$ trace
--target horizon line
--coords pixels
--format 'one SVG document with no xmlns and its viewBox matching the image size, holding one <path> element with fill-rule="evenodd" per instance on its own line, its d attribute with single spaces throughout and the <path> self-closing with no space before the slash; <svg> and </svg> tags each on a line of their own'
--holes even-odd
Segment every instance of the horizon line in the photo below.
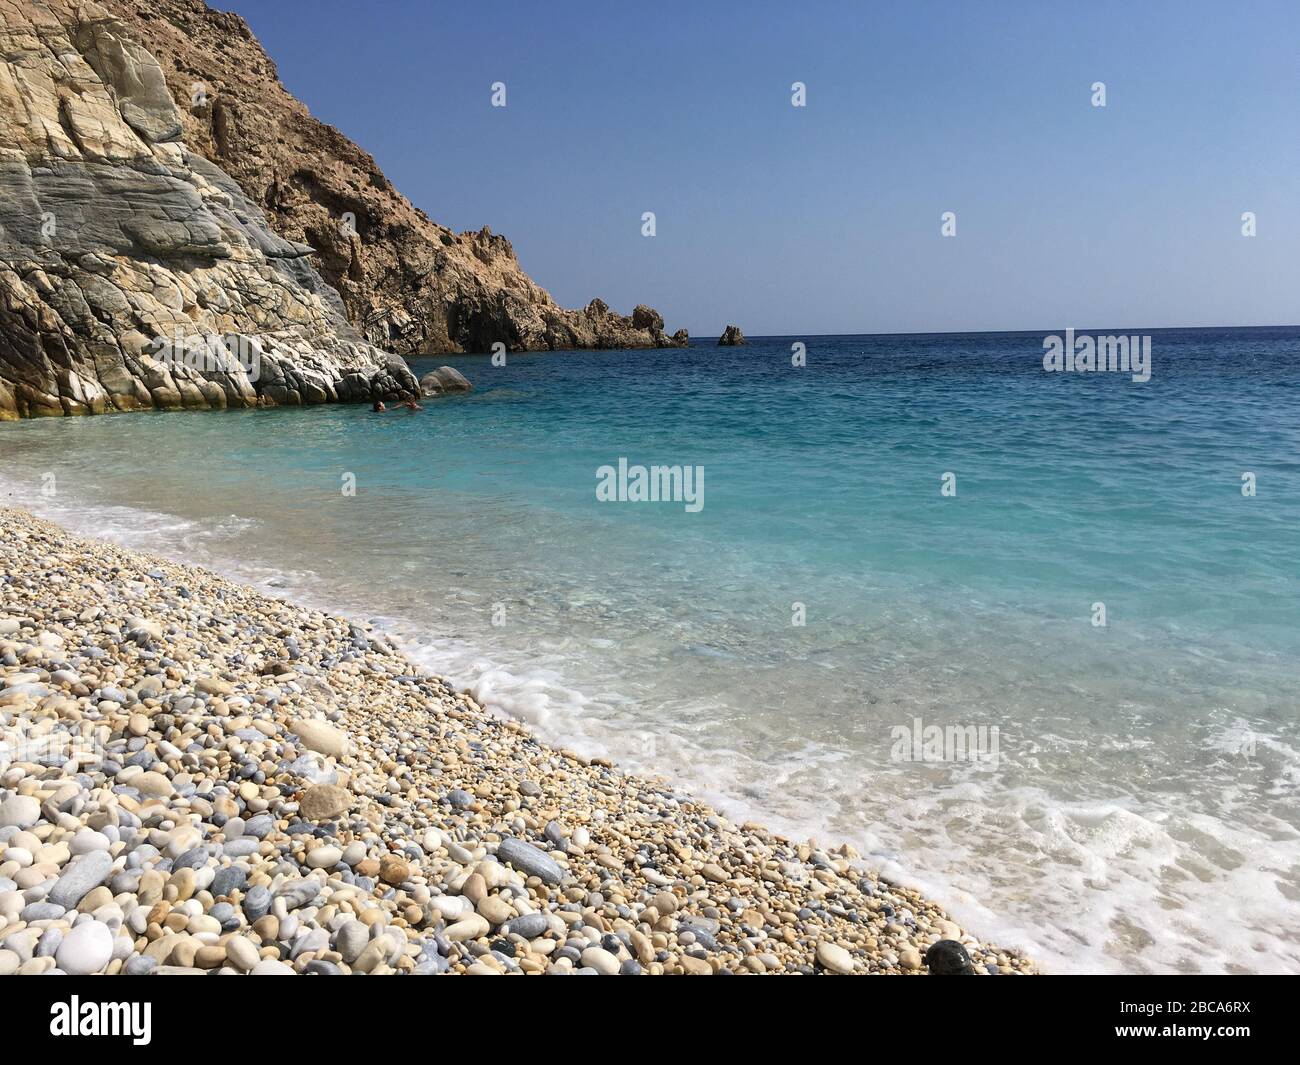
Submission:
<svg viewBox="0 0 1300 1065">
<path fill-rule="evenodd" d="M 1294 329 L 1300 329 L 1300 324 L 1279 323 L 1275 324 L 1234 325 L 1194 325 L 1125 327 L 1121 328 L 1107 327 L 1103 329 L 1095 327 L 1062 326 L 1045 329 L 1022 328 L 1013 329 L 919 330 L 872 332 L 790 333 L 756 333 L 746 339 L 772 339 L 849 336 L 872 337 L 980 335 L 1010 334 L 1049 335 L 1071 327 L 1076 333 L 1099 332 L 1122 334 L 1131 334 L 1137 332 L 1158 332 L 1188 330 Z M 703 339 L 713 335 L 713 331 L 689 334 L 689 340 Z"/>
</svg>

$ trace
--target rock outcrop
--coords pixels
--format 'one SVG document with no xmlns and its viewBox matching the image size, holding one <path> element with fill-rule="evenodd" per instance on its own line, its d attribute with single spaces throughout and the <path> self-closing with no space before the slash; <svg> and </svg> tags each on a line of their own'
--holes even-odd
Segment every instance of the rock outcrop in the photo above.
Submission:
<svg viewBox="0 0 1300 1065">
<path fill-rule="evenodd" d="M 735 325 L 728 325 L 719 339 L 718 346 L 742 346 L 747 345 L 747 341 L 739 327 Z"/>
<path fill-rule="evenodd" d="M 432 397 L 454 392 L 467 392 L 472 390 L 472 384 L 457 370 L 450 366 L 443 366 L 420 377 L 420 387 L 423 395 Z"/>
<path fill-rule="evenodd" d="M 368 154 L 313 116 L 279 83 L 275 67 L 240 17 L 210 9 L 199 0 L 0 0 L 0 418 L 142 409 L 197 408 L 354 400 L 419 389 L 402 356 L 466 350 L 676 346 L 687 343 L 685 330 L 668 337 L 659 314 L 643 305 L 624 317 L 596 299 L 582 310 L 564 310 L 520 269 L 509 241 L 487 229 L 458 235 L 430 220 L 392 187 Z"/>
<path fill-rule="evenodd" d="M 170 94 L 160 65 L 126 25 L 93 3 L 0 1 L 0 418 L 160 408 L 203 408 L 353 399 L 419 387 L 403 360 L 365 341 L 348 321 L 343 302 L 311 264 L 309 246 L 279 237 L 234 180 L 185 143 L 183 117 Z"/>
<path fill-rule="evenodd" d="M 509 350 L 685 346 L 687 333 L 665 334 L 663 319 L 649 307 L 637 307 L 631 316 L 618 315 L 597 299 L 581 310 L 563 309 L 521 269 L 509 240 L 486 229 L 458 234 L 433 221 L 392 186 L 372 157 L 332 127 L 320 122 L 280 84 L 275 65 L 240 16 L 210 9 L 200 0 L 102 0 L 160 62 L 172 97 L 180 103 L 184 139 L 193 149 L 229 173 L 282 238 L 317 249 L 319 270 L 340 294 L 350 319 L 368 342 L 407 356 L 466 351 L 488 352 L 499 342 Z"/>
</svg>

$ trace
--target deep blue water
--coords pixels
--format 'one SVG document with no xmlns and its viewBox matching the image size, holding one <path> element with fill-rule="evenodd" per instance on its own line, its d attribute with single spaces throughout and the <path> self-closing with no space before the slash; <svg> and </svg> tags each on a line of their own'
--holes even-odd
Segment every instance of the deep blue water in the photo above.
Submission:
<svg viewBox="0 0 1300 1065">
<path fill-rule="evenodd" d="M 221 567 L 296 595 L 383 619 L 408 635 L 413 654 L 552 736 L 611 753 L 632 766 L 675 773 L 731 812 L 758 815 L 790 831 L 852 841 L 887 871 L 932 890 L 976 930 L 1031 949 L 1051 968 L 1300 970 L 1300 593 L 1300 328 L 1127 331 L 1152 335 L 1151 379 L 1043 371 L 1043 333 L 757 338 L 747 348 L 512 354 L 504 367 L 481 355 L 416 361 L 417 371 L 450 362 L 476 383 L 473 394 L 429 402 L 421 415 L 346 407 L 68 420 L 0 426 L 1 476 L 16 500 L 91 530 Z M 627 462 L 703 467 L 703 505 L 597 501 L 598 469 Z M 898 760 L 895 729 L 926 725 L 997 729 L 996 759 Z M 807 366 L 790 365 L 795 342 L 807 345 Z M 57 495 L 38 492 L 53 471 Z"/>
</svg>

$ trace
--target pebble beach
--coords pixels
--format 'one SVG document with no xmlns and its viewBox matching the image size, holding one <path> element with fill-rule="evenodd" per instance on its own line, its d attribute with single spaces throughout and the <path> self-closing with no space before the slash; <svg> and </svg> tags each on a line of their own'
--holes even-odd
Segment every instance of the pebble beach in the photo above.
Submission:
<svg viewBox="0 0 1300 1065">
<path fill-rule="evenodd" d="M 788 841 L 754 824 L 734 825 L 666 780 L 642 778 L 538 740 L 521 724 L 490 711 L 405 658 L 395 638 L 354 621 L 283 602 L 208 572 L 79 537 L 18 509 L 0 509 L 0 974 L 488 975 L 1017 974 L 1035 971 L 1029 959 L 977 940 L 916 891 L 882 880 L 850 845 Z"/>
</svg>

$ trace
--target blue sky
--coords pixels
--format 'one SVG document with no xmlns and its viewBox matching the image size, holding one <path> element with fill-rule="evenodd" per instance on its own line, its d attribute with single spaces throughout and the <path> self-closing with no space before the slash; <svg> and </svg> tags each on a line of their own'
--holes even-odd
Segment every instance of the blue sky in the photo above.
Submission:
<svg viewBox="0 0 1300 1065">
<path fill-rule="evenodd" d="M 752 335 L 1300 323 L 1300 3 L 1275 2 L 706 3 L 345 2 L 334 0 L 214 0 L 244 16 L 272 56 L 288 89 L 372 154 L 398 188 L 436 220 L 459 231 L 488 225 L 510 238 L 524 267 L 566 307 L 600 296 L 622 313 L 641 301 L 659 308 L 671 329 L 714 337 L 731 321 Z M 490 107 L 490 85 L 506 82 L 507 107 Z M 939 236 L 944 211 L 957 213 L 957 236 Z M 790 106 L 794 81 L 807 83 L 807 107 Z M 1257 214 L 1258 236 L 1241 236 L 1242 212 Z M 642 212 L 657 214 L 657 236 L 641 236 Z M 1090 105 L 1093 82 L 1106 83 L 1107 107 Z"/>
</svg>

